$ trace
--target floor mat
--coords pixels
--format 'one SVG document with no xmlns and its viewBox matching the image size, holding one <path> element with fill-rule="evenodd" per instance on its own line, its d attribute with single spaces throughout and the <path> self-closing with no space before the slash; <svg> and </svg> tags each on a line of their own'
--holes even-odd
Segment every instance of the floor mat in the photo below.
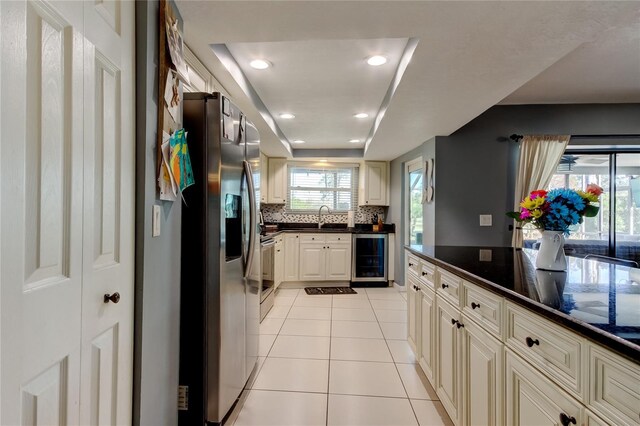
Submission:
<svg viewBox="0 0 640 426">
<path fill-rule="evenodd" d="M 309 295 L 326 295 L 347 294 L 357 294 L 357 292 L 349 287 L 306 287 L 305 292 Z"/>
</svg>

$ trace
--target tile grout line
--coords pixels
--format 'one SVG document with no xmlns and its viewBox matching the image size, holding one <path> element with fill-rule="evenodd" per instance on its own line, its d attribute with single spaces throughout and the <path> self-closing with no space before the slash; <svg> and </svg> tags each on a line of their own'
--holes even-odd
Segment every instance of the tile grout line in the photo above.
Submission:
<svg viewBox="0 0 640 426">
<path fill-rule="evenodd" d="M 326 404 L 325 421 L 325 425 L 328 426 L 329 422 L 329 390 L 330 382 L 331 360 L 331 344 L 333 332 L 332 333 L 333 325 L 333 296 L 331 296 L 330 322 L 329 337 L 329 356 L 327 376 L 327 385 Z"/>
</svg>

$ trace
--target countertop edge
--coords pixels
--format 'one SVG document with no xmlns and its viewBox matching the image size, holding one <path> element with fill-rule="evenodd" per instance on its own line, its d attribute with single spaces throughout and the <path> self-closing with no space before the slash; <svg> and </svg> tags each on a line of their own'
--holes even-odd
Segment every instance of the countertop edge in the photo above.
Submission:
<svg viewBox="0 0 640 426">
<path fill-rule="evenodd" d="M 337 233 L 354 234 L 395 234 L 395 232 L 387 230 L 379 231 L 366 230 L 362 230 L 354 228 L 327 228 L 323 229 L 305 228 L 298 229 L 290 229 L 280 230 L 270 233 L 267 235 L 261 235 L 261 241 L 278 236 L 279 235 L 289 233 L 320 233 L 333 234 Z"/>
<path fill-rule="evenodd" d="M 503 296 L 509 300 L 514 302 L 539 314 L 543 314 L 545 319 L 566 327 L 586 338 L 602 345 L 628 360 L 640 365 L 640 347 L 620 337 L 614 335 L 580 320 L 571 317 L 557 310 L 512 291 L 460 268 L 449 264 L 435 257 L 431 256 L 405 245 L 404 248 L 413 254 L 438 266 L 452 273 L 485 289 Z"/>
</svg>

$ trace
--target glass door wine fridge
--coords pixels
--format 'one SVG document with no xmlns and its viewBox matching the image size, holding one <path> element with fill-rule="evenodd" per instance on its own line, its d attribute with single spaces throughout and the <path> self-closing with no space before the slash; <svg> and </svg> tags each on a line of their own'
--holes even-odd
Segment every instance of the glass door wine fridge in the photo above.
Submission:
<svg viewBox="0 0 640 426">
<path fill-rule="evenodd" d="M 352 262 L 352 282 L 387 282 L 388 243 L 387 234 L 353 234 L 353 240 L 352 245 L 353 249 Z"/>
</svg>

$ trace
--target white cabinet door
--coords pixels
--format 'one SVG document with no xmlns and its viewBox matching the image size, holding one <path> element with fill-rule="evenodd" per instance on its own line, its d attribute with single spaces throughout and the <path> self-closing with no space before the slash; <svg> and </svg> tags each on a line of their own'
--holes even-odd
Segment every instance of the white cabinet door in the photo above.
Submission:
<svg viewBox="0 0 640 426">
<path fill-rule="evenodd" d="M 275 238 L 274 255 L 274 288 L 277 288 L 282 283 L 284 276 L 284 248 L 283 237 L 282 236 Z"/>
<path fill-rule="evenodd" d="M 299 281 L 299 234 L 284 234 L 284 281 Z"/>
<path fill-rule="evenodd" d="M 416 359 L 419 355 L 418 338 L 419 329 L 418 318 L 417 308 L 418 310 L 419 289 L 417 281 L 412 275 L 407 274 L 407 313 L 408 317 L 407 320 L 408 331 L 407 338 L 410 346 L 416 355 Z"/>
<path fill-rule="evenodd" d="M 314 243 L 300 243 L 300 268 L 299 275 L 301 281 L 318 281 L 325 280 L 326 271 L 325 250 L 326 243 L 322 242 L 318 243 L 312 242 Z"/>
<path fill-rule="evenodd" d="M 351 279 L 351 246 L 349 242 L 345 243 L 327 242 L 326 249 L 326 280 L 332 280 L 347 281 Z"/>
<path fill-rule="evenodd" d="M 419 297 L 420 321 L 418 330 L 419 336 L 418 340 L 419 344 L 419 363 L 430 382 L 435 386 L 434 368 L 435 368 L 435 305 L 435 292 L 424 288 L 424 285 L 418 293 Z"/>
<path fill-rule="evenodd" d="M 259 186 L 260 196 L 260 203 L 268 203 L 268 158 L 262 153 L 260 153 L 260 182 Z"/>
<path fill-rule="evenodd" d="M 503 375 L 504 371 L 503 354 L 503 344 L 471 320 L 464 317 L 463 337 L 464 341 L 461 347 L 463 352 L 461 373 L 463 378 L 462 384 L 463 394 L 462 398 L 463 406 L 461 410 L 462 418 L 461 424 L 482 426 L 489 425 L 504 425 L 503 419 L 504 385 Z"/>
<path fill-rule="evenodd" d="M 268 203 L 275 204 L 283 204 L 286 202 L 287 184 L 287 160 L 283 158 L 270 158 L 268 161 Z"/>
<path fill-rule="evenodd" d="M 383 206 L 388 205 L 387 196 L 387 162 L 371 162 L 369 161 L 364 163 L 364 173 L 360 174 L 363 178 L 362 186 L 363 190 L 361 194 L 362 198 L 359 205 L 368 205 Z"/>
<path fill-rule="evenodd" d="M 458 327 L 459 323 L 460 315 L 459 311 L 447 302 L 440 295 L 436 295 L 436 321 L 437 327 L 436 362 L 437 362 L 436 375 L 436 391 L 443 405 L 454 423 L 459 424 L 458 420 L 461 393 L 460 388 L 461 383 L 460 376 L 460 331 Z"/>
<path fill-rule="evenodd" d="M 583 425 L 584 409 L 580 403 L 547 379 L 534 368 L 508 349 L 506 349 L 506 415 L 505 424 L 516 426 L 532 426 Z"/>
</svg>

